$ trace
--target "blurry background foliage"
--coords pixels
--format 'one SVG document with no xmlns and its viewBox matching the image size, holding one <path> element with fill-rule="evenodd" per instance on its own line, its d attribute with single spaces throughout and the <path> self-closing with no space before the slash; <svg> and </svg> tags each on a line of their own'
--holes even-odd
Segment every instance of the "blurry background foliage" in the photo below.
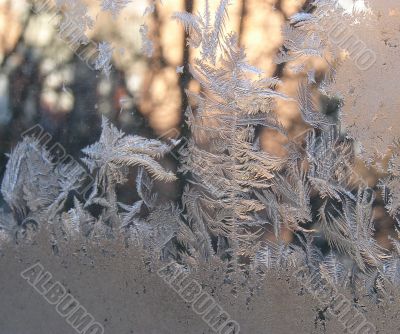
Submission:
<svg viewBox="0 0 400 334">
<path fill-rule="evenodd" d="M 142 16 L 148 3 L 144 0 L 134 0 L 124 8 L 116 19 L 108 12 L 101 12 L 99 0 L 81 0 L 88 5 L 89 13 L 95 19 L 96 25 L 86 33 L 90 39 L 98 43 L 105 40 L 113 46 L 112 72 L 108 79 L 104 74 L 88 68 L 57 35 L 56 22 L 50 21 L 51 13 L 42 12 L 36 15 L 31 9 L 31 2 L 23 0 L 0 0 L 0 178 L 2 178 L 7 160 L 6 156 L 21 138 L 21 133 L 37 123 L 53 136 L 53 141 L 61 143 L 69 154 L 79 158 L 80 149 L 96 141 L 101 133 L 101 115 L 105 115 L 113 123 L 127 133 L 133 133 L 148 137 L 175 136 L 185 130 L 183 114 L 188 102 L 184 92 L 186 88 L 197 91 L 198 87 L 189 74 L 188 64 L 195 55 L 186 45 L 184 28 L 170 17 L 176 11 L 196 12 L 202 4 L 201 0 L 164 0 L 156 3 L 155 11 L 150 15 Z M 273 60 L 282 43 L 281 28 L 285 20 L 310 2 L 305 0 L 235 0 L 230 7 L 227 31 L 233 30 L 238 33 L 240 44 L 245 47 L 249 63 L 263 70 L 267 76 L 278 76 L 284 83 L 278 88 L 290 96 L 295 97 L 301 75 L 287 69 L 286 64 L 276 65 Z M 296 102 L 279 101 L 276 110 L 279 119 L 292 138 L 308 129 L 302 120 Z M 262 129 L 261 144 L 265 150 L 278 155 L 285 154 L 282 148 L 285 138 L 272 130 Z M 377 219 L 378 241 L 385 246 L 389 246 L 386 235 L 394 224 L 384 213 L 383 205 L 376 205 L 375 215 Z M 149 26 L 149 38 L 155 43 L 153 57 L 147 58 L 141 51 L 142 44 L 139 29 L 144 22 Z M 377 174 L 360 165 L 358 171 L 370 185 L 376 184 Z M 309 58 L 310 66 L 315 68 L 317 81 L 326 69 L 322 61 Z M 171 197 L 177 197 L 180 190 L 179 185 L 158 185 L 167 188 L 164 193 Z M 325 113 L 334 113 L 337 106 L 336 101 L 321 101 Z M 134 195 L 129 188 L 120 190 L 127 200 Z M 171 157 L 163 162 L 173 168 L 177 162 Z M 183 66 L 183 73 L 176 68 Z M 210 1 L 214 7 L 218 1 Z M 292 238 L 288 231 L 287 239 Z"/>
</svg>

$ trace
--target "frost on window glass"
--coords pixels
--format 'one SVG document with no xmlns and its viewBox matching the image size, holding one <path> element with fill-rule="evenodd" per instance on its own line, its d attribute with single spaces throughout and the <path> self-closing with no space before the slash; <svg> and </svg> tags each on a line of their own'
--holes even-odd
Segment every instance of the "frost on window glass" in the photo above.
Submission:
<svg viewBox="0 0 400 334">
<path fill-rule="evenodd" d="M 397 0 L 238 1 L 52 0 L 23 1 L 3 1 L 4 12 L 0 18 L 0 106 L 1 186 L 0 209 L 0 249 L 31 249 L 39 244 L 49 250 L 47 257 L 81 256 L 89 260 L 89 251 L 117 256 L 129 254 L 149 277 L 156 272 L 169 285 L 173 277 L 194 278 L 194 283 L 179 290 L 175 284 L 170 286 L 188 303 L 188 286 L 201 293 L 206 285 L 219 290 L 213 306 L 225 312 L 221 300 L 243 300 L 247 304 L 259 298 L 266 285 L 289 273 L 289 281 L 313 295 L 315 278 L 329 296 L 310 303 L 325 327 L 325 316 L 341 290 L 348 294 L 346 300 L 358 313 L 361 299 L 368 305 L 396 300 L 400 279 L 400 129 L 398 117 L 399 40 L 400 7 Z M 202 319 L 216 332 L 257 332 L 248 321 L 227 311 L 226 321 L 217 328 L 206 315 Z M 386 330 L 384 325 L 364 316 L 358 330 Z M 353 327 L 338 317 L 346 330 Z M 10 17 L 11 34 L 4 25 Z"/>
</svg>

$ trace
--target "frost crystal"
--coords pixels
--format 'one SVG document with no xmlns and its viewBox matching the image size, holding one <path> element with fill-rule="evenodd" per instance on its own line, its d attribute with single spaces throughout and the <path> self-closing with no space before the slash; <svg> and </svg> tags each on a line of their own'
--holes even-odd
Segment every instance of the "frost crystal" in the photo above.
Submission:
<svg viewBox="0 0 400 334">
<path fill-rule="evenodd" d="M 103 11 L 110 11 L 115 19 L 116 18 L 117 18 L 120 13 L 128 4 L 132 2 L 131 0 L 101 0 L 101 7 Z"/>
<path fill-rule="evenodd" d="M 391 237 L 392 251 L 381 248 L 374 236 L 375 219 L 374 210 L 378 202 L 375 189 L 368 186 L 355 171 L 356 151 L 354 147 L 355 134 L 363 131 L 363 125 L 350 126 L 349 115 L 336 119 L 323 112 L 317 97 L 331 98 L 335 93 L 335 79 L 342 63 L 339 55 L 343 48 L 334 44 L 327 29 L 326 20 L 349 19 L 350 14 L 336 6 L 338 1 L 316 0 L 312 2 L 313 13 L 303 12 L 292 16 L 283 30 L 283 45 L 276 59 L 278 63 L 288 63 L 293 72 L 304 75 L 294 99 L 280 92 L 281 79 L 265 76 L 265 72 L 249 64 L 243 47 L 239 45 L 237 35 L 224 31 L 230 0 L 220 0 L 215 15 L 211 15 L 207 0 L 202 12 L 196 15 L 184 12 L 173 13 L 173 18 L 182 24 L 188 35 L 188 45 L 199 50 L 193 62 L 176 68 L 180 74 L 185 67 L 201 88 L 196 91 L 186 90 L 189 104 L 185 112 L 188 136 L 165 142 L 122 132 L 103 117 L 100 139 L 82 150 L 84 157 L 80 160 L 88 170 L 73 167 L 72 163 L 53 163 L 57 156 L 33 137 L 25 137 L 10 153 L 1 188 L 5 205 L 0 211 L 0 240 L 29 240 L 39 228 L 49 229 L 53 244 L 80 237 L 89 240 L 122 238 L 127 247 L 132 244 L 143 246 L 149 261 L 174 261 L 190 270 L 201 268 L 203 264 L 221 263 L 227 283 L 236 286 L 254 272 L 260 280 L 267 270 L 301 266 L 335 285 L 350 285 L 353 290 L 362 287 L 368 295 L 378 299 L 386 293 L 390 285 L 400 286 L 400 241 Z M 390 145 L 391 155 L 386 175 L 379 181 L 388 218 L 400 223 L 400 159 L 398 133 L 388 128 L 389 135 L 382 134 L 380 139 L 385 147 Z M 276 101 L 297 101 L 300 116 L 309 129 L 301 137 L 293 138 L 279 121 L 275 112 Z M 286 139 L 286 155 L 276 156 L 263 150 L 260 135 L 260 128 L 272 129 Z M 95 68 L 109 76 L 113 49 L 109 43 L 101 42 Z M 177 200 L 168 200 L 157 191 L 156 182 L 177 182 L 179 176 L 182 190 Z M 178 153 L 179 167 L 176 173 L 165 168 L 163 159 L 176 145 L 181 146 Z M 329 62 L 327 72 L 322 80 L 309 65 L 310 56 Z M 143 52 L 150 57 L 155 49 L 148 37 L 148 26 L 142 25 Z M 129 2 L 125 1 L 103 1 L 102 7 L 115 15 Z M 124 184 L 131 187 L 137 198 L 125 204 L 117 188 Z M 87 197 L 79 191 L 87 179 L 91 181 Z M 394 98 L 390 105 L 379 104 L 380 111 L 394 110 Z M 352 14 L 362 8 L 360 0 L 351 8 Z M 325 240 L 327 252 L 323 252 L 316 241 Z M 77 0 L 57 1 L 68 7 Z M 294 242 L 287 242 L 283 235 L 290 232 Z M 349 85 L 347 93 L 351 94 L 359 88 Z M 76 8 L 80 16 L 86 15 L 81 6 Z M 347 102 L 357 102 L 348 98 L 343 101 L 345 113 Z M 398 58 L 396 52 L 392 50 L 391 61 Z M 342 119 L 349 125 L 345 130 L 341 126 Z M 149 10 L 155 10 L 154 1 Z"/>
<path fill-rule="evenodd" d="M 95 69 L 98 70 L 102 70 L 103 73 L 108 77 L 109 77 L 111 70 L 112 66 L 110 63 L 112 59 L 113 49 L 109 43 L 107 42 L 100 42 L 98 46 L 98 51 L 99 53 L 97 58 L 95 62 Z"/>
<path fill-rule="evenodd" d="M 86 31 L 93 28 L 94 24 L 94 20 L 88 15 L 87 11 L 88 9 L 86 5 L 79 0 L 57 0 L 56 3 L 57 8 L 64 14 L 63 18 L 60 24 L 59 31 L 60 35 L 65 39 L 70 40 L 73 44 L 77 43 L 81 44 L 85 44 L 89 41 L 86 35 Z"/>
<path fill-rule="evenodd" d="M 141 49 L 144 55 L 145 55 L 148 57 L 152 57 L 154 50 L 154 46 L 153 42 L 149 39 L 148 34 L 148 29 L 147 25 L 141 25 L 139 30 L 141 37 L 142 41 L 142 45 Z"/>
</svg>

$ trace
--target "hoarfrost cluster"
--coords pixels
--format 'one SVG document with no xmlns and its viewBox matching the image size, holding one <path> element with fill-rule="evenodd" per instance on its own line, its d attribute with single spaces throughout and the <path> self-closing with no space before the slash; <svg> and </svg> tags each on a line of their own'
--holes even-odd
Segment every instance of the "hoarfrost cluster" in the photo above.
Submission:
<svg viewBox="0 0 400 334">
<path fill-rule="evenodd" d="M 284 42 L 276 60 L 284 64 L 297 61 L 297 72 L 305 76 L 298 88 L 297 101 L 301 115 L 309 130 L 300 140 L 291 138 L 274 111 L 277 100 L 293 100 L 278 90 L 283 83 L 277 77 L 262 77 L 264 72 L 250 65 L 235 33 L 227 32 L 225 27 L 230 0 L 221 0 L 215 13 L 210 13 L 208 0 L 199 14 L 176 12 L 172 18 L 182 24 L 188 34 L 188 46 L 199 50 L 197 58 L 188 66 L 191 75 L 201 87 L 198 92 L 186 91 L 190 103 L 185 114 L 190 131 L 184 148 L 179 151 L 179 170 L 175 173 L 163 167 L 161 159 L 170 152 L 179 141 L 168 144 L 159 140 L 124 134 L 103 117 L 101 139 L 83 150 L 82 160 L 95 181 L 86 197 L 78 194 L 84 180 L 82 172 L 65 163 L 55 165 L 49 149 L 36 138 L 27 135 L 11 152 L 0 190 L 6 203 L 0 214 L 0 229 L 2 236 L 19 241 L 32 238 L 37 229 L 48 228 L 54 248 L 62 241 L 80 237 L 88 240 L 121 237 L 128 248 L 130 244 L 143 246 L 151 258 L 176 261 L 190 270 L 202 263 L 218 261 L 226 267 L 226 281 L 233 284 L 252 271 L 262 276 L 265 271 L 306 265 L 309 269 L 336 285 L 363 286 L 372 297 L 378 298 L 387 293 L 389 286 L 400 284 L 400 240 L 391 237 L 393 250 L 384 249 L 375 241 L 373 208 L 379 192 L 356 180 L 354 138 L 347 136 L 339 121 L 324 114 L 312 97 L 315 89 L 328 99 L 334 96 L 335 72 L 340 65 L 339 48 L 326 37 L 325 22 L 346 14 L 331 1 L 316 0 L 303 12 L 293 15 L 283 29 Z M 393 143 L 393 153 L 386 173 L 379 184 L 388 215 L 398 223 L 400 212 L 400 164 L 398 143 Z M 286 156 L 276 156 L 262 150 L 259 141 L 260 128 L 273 129 L 287 138 Z M 155 182 L 175 182 L 179 177 L 185 186 L 177 202 L 163 201 L 155 186 Z M 126 184 L 131 171 L 136 170 L 136 190 L 140 199 L 132 203 L 121 203 L 118 198 L 117 185 Z M 322 79 L 313 72 L 307 61 L 311 56 L 327 60 L 329 69 Z M 111 47 L 105 43 L 100 45 L 99 69 L 109 72 Z M 102 1 L 102 8 L 116 15 L 130 1 Z M 143 51 L 150 56 L 153 50 L 151 42 L 147 40 L 148 26 L 142 25 L 141 32 L 144 40 Z M 293 243 L 286 243 L 282 236 L 283 229 L 291 231 L 295 235 Z M 329 251 L 323 253 L 315 242 L 322 239 L 327 242 Z M 360 1 L 351 12 L 360 11 Z"/>
</svg>

